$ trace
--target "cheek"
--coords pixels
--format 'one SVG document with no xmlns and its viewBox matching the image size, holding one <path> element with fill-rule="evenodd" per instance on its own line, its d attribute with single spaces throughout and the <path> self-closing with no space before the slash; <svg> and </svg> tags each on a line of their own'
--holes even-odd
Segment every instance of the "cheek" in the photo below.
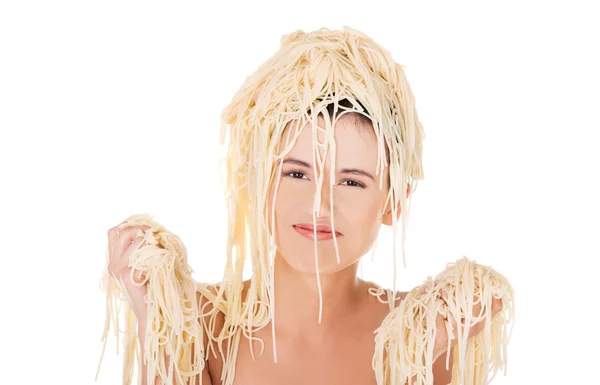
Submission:
<svg viewBox="0 0 600 385">
<path fill-rule="evenodd" d="M 351 225 L 353 236 L 353 246 L 361 248 L 369 248 L 375 240 L 379 231 L 381 225 L 382 219 L 380 199 L 369 194 L 365 194 L 363 197 L 357 197 L 349 202 L 345 209 L 347 213 L 345 217 Z"/>
<path fill-rule="evenodd" d="M 282 179 L 279 186 L 275 203 L 276 215 L 285 215 L 292 211 L 298 212 L 309 207 L 312 207 L 314 198 L 315 190 L 314 186 L 310 183 L 302 181 L 291 181 L 286 179 Z"/>
<path fill-rule="evenodd" d="M 291 226 L 292 222 L 304 218 L 301 214 L 302 210 L 312 206 L 315 192 L 313 187 L 308 183 L 290 181 L 282 179 L 279 186 L 274 204 L 275 214 L 275 220 L 279 234 L 284 226 Z M 269 228 L 273 229 L 270 223 L 273 206 L 274 191 L 270 191 L 268 207 L 269 219 Z M 300 214 L 303 218 L 298 218 Z"/>
</svg>

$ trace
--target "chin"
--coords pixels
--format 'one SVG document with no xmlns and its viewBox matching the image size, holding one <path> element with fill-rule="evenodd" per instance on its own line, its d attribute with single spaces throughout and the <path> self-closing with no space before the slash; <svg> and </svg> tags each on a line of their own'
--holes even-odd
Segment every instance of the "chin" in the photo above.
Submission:
<svg viewBox="0 0 600 385">
<path fill-rule="evenodd" d="M 360 260 L 360 257 L 353 258 L 343 257 L 344 253 L 340 249 L 340 263 L 337 262 L 335 250 L 331 251 L 320 251 L 319 249 L 318 255 L 319 269 L 319 273 L 325 275 L 330 275 L 342 271 Z M 282 257 L 289 266 L 294 270 L 303 273 L 309 273 L 316 274 L 317 270 L 315 265 L 314 254 L 314 250 L 301 254 L 296 250 L 292 253 L 282 254 Z"/>
</svg>

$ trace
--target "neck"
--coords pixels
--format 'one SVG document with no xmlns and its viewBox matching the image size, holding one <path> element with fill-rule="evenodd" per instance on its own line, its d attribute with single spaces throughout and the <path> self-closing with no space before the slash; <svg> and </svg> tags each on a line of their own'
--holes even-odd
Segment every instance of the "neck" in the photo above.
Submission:
<svg viewBox="0 0 600 385">
<path fill-rule="evenodd" d="M 297 337 L 304 337 L 317 340 L 323 335 L 333 330 L 340 325 L 340 321 L 352 316 L 367 292 L 361 280 L 357 277 L 358 261 L 344 269 L 333 274 L 320 275 L 320 280 L 322 299 L 322 312 L 321 321 L 319 325 L 319 310 L 320 306 L 319 293 L 316 274 L 299 272 L 293 269 L 277 251 L 275 259 L 275 320 L 277 332 Z"/>
</svg>

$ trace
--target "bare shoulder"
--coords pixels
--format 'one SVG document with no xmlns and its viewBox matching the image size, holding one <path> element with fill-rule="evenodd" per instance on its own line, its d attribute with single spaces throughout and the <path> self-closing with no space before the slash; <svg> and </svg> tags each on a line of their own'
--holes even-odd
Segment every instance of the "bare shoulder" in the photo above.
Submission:
<svg viewBox="0 0 600 385">
<path fill-rule="evenodd" d="M 376 283 L 369 281 L 364 281 L 364 283 L 367 287 L 369 294 L 378 300 L 381 304 L 386 306 L 389 310 L 390 299 L 394 302 L 393 308 L 396 308 L 407 295 L 409 291 L 400 291 L 396 290 L 395 292 L 391 289 L 387 289 L 376 284 Z"/>
<path fill-rule="evenodd" d="M 434 378 L 434 385 L 445 385 L 450 384 L 452 379 L 452 375 L 453 357 L 452 352 L 445 352 L 439 357 L 434 361 L 432 370 Z M 449 358 L 448 369 L 446 369 L 446 364 L 447 358 Z"/>
</svg>

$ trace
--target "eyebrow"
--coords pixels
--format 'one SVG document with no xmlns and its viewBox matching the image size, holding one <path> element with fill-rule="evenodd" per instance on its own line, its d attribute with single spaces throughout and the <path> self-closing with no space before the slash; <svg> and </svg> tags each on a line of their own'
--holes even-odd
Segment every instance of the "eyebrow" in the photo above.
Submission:
<svg viewBox="0 0 600 385">
<path fill-rule="evenodd" d="M 289 163 L 294 164 L 308 168 L 311 168 L 311 165 L 308 163 L 304 161 L 294 158 L 286 158 L 283 162 L 283 164 Z"/>
<path fill-rule="evenodd" d="M 340 170 L 341 173 L 352 174 L 363 176 L 369 178 L 374 181 L 375 181 L 374 177 L 369 173 L 361 169 L 353 168 L 345 168 Z M 283 164 L 289 163 L 308 168 L 312 168 L 311 164 L 307 162 L 294 158 L 286 158 L 283 162 Z"/>
<path fill-rule="evenodd" d="M 350 168 L 345 168 L 339 171 L 342 173 L 347 173 L 351 174 L 360 175 L 371 179 L 371 180 L 375 181 L 374 177 L 369 173 L 365 171 L 360 169 Z"/>
</svg>

